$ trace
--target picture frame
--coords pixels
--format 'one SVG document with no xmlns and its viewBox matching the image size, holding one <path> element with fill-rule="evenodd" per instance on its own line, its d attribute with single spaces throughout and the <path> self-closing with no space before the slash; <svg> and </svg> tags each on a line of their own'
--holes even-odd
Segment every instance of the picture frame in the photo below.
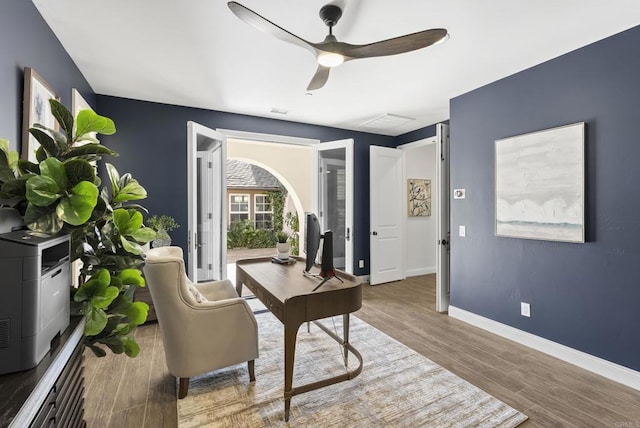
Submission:
<svg viewBox="0 0 640 428">
<path fill-rule="evenodd" d="M 505 237 L 581 243 L 585 243 L 585 122 L 568 125 L 502 139 L 495 141 L 495 236 Z"/>
<path fill-rule="evenodd" d="M 422 217 L 431 215 L 431 179 L 407 179 L 408 217 Z"/>
<path fill-rule="evenodd" d="M 23 118 L 22 158 L 37 163 L 35 153 L 39 146 L 38 142 L 28 131 L 36 122 L 51 129 L 59 130 L 58 125 L 52 113 L 49 103 L 49 99 L 61 100 L 53 87 L 46 82 L 33 68 L 25 67 L 24 72 Z"/>
</svg>

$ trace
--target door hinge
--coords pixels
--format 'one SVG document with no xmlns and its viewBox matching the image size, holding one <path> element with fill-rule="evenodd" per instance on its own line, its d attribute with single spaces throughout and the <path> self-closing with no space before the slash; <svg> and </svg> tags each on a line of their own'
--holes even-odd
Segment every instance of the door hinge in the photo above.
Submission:
<svg viewBox="0 0 640 428">
<path fill-rule="evenodd" d="M 208 270 L 212 270 L 213 268 L 212 264 L 208 264 Z"/>
<path fill-rule="evenodd" d="M 208 168 L 211 169 L 213 168 L 213 164 L 210 160 L 208 163 Z"/>
<path fill-rule="evenodd" d="M 208 213 L 208 219 L 212 219 L 212 213 Z"/>
</svg>

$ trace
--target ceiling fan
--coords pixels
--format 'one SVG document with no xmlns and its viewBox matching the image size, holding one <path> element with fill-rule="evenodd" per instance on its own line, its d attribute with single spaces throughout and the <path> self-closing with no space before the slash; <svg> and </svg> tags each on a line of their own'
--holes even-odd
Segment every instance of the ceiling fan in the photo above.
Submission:
<svg viewBox="0 0 640 428">
<path fill-rule="evenodd" d="M 312 43 L 297 36 L 235 1 L 228 1 L 228 7 L 237 17 L 261 31 L 308 50 L 316 57 L 319 64 L 317 70 L 306 90 L 315 90 L 324 86 L 328 79 L 331 68 L 350 60 L 399 54 L 416 50 L 444 41 L 448 36 L 447 29 L 430 29 L 364 45 L 354 45 L 338 41 L 332 33 L 332 28 L 336 25 L 342 14 L 342 9 L 334 4 L 327 4 L 320 9 L 320 17 L 329 28 L 329 33 L 323 41 L 318 43 Z"/>
</svg>

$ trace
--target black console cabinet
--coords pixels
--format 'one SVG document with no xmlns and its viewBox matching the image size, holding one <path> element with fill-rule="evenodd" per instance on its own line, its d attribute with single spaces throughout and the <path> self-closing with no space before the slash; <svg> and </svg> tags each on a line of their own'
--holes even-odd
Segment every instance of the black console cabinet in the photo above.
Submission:
<svg viewBox="0 0 640 428">
<path fill-rule="evenodd" d="M 0 376 L 0 427 L 82 427 L 86 426 L 84 419 L 84 405 L 83 340 L 84 322 L 81 317 L 73 317 L 69 326 L 58 342 L 54 343 L 52 349 L 34 369 Z"/>
</svg>

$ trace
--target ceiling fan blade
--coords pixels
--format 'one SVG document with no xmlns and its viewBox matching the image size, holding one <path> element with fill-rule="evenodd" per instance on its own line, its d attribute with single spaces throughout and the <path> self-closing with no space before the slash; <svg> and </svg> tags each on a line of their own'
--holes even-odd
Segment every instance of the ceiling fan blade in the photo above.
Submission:
<svg viewBox="0 0 640 428">
<path fill-rule="evenodd" d="M 230 10 L 239 18 L 257 29 L 284 41 L 301 47 L 310 51 L 315 55 L 317 52 L 311 43 L 297 36 L 265 18 L 248 8 L 235 1 L 229 1 L 227 4 Z"/>
<path fill-rule="evenodd" d="M 349 59 L 376 57 L 400 54 L 423 48 L 434 44 L 445 39 L 448 36 L 447 29 L 430 29 L 369 44 L 363 45 L 355 45 L 339 42 L 325 48 L 332 49 L 331 52 L 339 53 Z M 322 44 L 315 44 L 314 47 L 319 50 L 326 50 L 321 47 Z"/>
<path fill-rule="evenodd" d="M 329 77 L 330 67 L 326 67 L 321 65 L 319 65 L 317 70 L 307 88 L 308 91 L 319 89 L 323 87 L 326 83 Z"/>
</svg>

